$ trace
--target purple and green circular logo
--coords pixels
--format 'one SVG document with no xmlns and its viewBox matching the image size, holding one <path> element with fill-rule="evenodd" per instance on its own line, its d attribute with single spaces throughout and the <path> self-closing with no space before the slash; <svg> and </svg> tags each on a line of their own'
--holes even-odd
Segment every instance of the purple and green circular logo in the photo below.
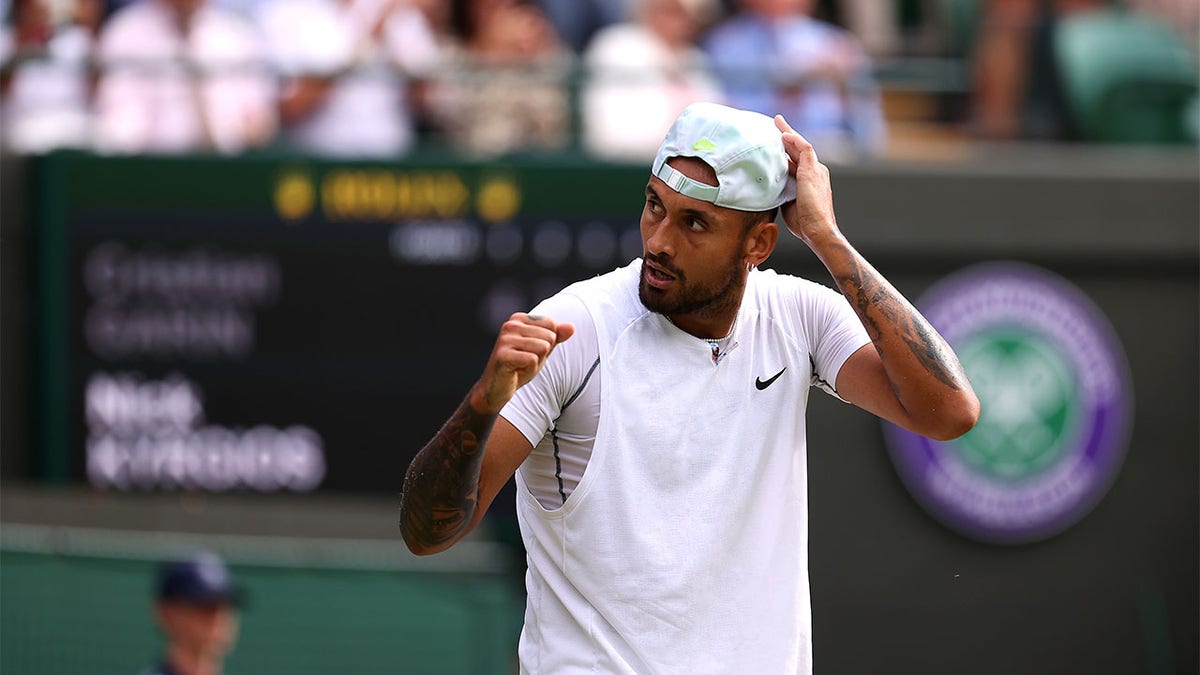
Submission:
<svg viewBox="0 0 1200 675">
<path fill-rule="evenodd" d="M 982 404 L 978 426 L 957 440 L 941 443 L 885 423 L 885 434 L 892 459 L 909 492 L 937 519 L 955 531 L 980 541 L 1015 544 L 1047 538 L 1068 528 L 1091 510 L 1111 485 L 1123 461 L 1130 427 L 1132 396 L 1127 361 L 1111 327 L 1097 307 L 1075 286 L 1046 270 L 1022 263 L 989 263 L 964 269 L 933 286 L 917 303 L 923 313 L 955 349 Z"/>
</svg>

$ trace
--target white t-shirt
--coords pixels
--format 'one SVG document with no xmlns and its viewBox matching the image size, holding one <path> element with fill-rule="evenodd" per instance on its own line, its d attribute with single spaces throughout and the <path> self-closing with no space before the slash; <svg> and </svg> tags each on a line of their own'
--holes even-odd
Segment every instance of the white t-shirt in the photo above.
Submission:
<svg viewBox="0 0 1200 675">
<path fill-rule="evenodd" d="M 391 157 L 409 150 L 414 138 L 414 123 L 409 108 L 406 73 L 422 73 L 432 68 L 439 52 L 432 32 L 416 7 L 401 7 L 395 10 L 377 0 L 358 0 L 348 3 L 329 0 L 276 0 L 263 4 L 256 16 L 272 61 L 285 78 L 305 76 L 336 76 L 325 99 L 307 117 L 285 130 L 288 141 L 302 149 L 328 156 Z M 373 32 L 376 23 L 383 21 L 383 29 L 377 38 Z"/>
<path fill-rule="evenodd" d="M 606 27 L 596 34 L 583 56 L 587 75 L 581 96 L 583 141 L 588 151 L 598 156 L 616 160 L 648 161 L 653 158 L 665 132 L 682 109 L 694 101 L 721 101 L 723 96 L 719 83 L 709 70 L 704 53 L 695 47 L 673 50 L 645 26 L 635 23 L 623 23 Z"/>
<path fill-rule="evenodd" d="M 171 10 L 157 0 L 147 0 L 129 5 L 112 16 L 101 32 L 97 54 L 104 69 L 97 86 L 95 131 L 98 150 L 125 153 L 152 152 L 187 152 L 210 148 L 219 152 L 235 153 L 272 137 L 277 121 L 275 80 L 266 70 L 258 36 L 240 17 L 209 6 L 200 7 L 192 18 L 185 35 Z M 189 68 L 200 68 L 199 78 L 189 73 Z"/>
<path fill-rule="evenodd" d="M 807 480 L 804 412 L 810 385 L 828 389 L 847 357 L 870 340 L 843 296 L 815 283 L 763 270 L 750 274 L 741 309 L 721 359 L 715 364 L 709 343 L 682 332 L 662 316 L 648 311 L 636 297 L 641 262 L 571 286 L 533 311 L 576 324 L 577 334 L 554 350 L 543 369 L 501 412 L 536 447 L 517 472 L 518 512 L 529 561 L 527 612 L 520 648 L 521 672 L 806 672 L 811 670 L 807 560 Z"/>
<path fill-rule="evenodd" d="M 21 153 L 39 153 L 62 147 L 85 148 L 91 143 L 91 107 L 88 89 L 88 64 L 92 47 L 92 37 L 82 26 L 71 25 L 59 28 L 46 45 L 46 58 L 25 62 L 16 67 L 7 99 L 3 104 L 4 137 L 9 147 Z M 0 63 L 5 59 L 0 53 Z"/>
</svg>

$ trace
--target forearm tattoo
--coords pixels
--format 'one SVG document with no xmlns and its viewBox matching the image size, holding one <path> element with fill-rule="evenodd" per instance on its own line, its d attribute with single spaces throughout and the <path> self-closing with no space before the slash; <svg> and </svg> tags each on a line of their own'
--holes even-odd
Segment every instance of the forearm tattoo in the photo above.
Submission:
<svg viewBox="0 0 1200 675">
<path fill-rule="evenodd" d="M 957 358 L 925 318 L 870 265 L 852 256 L 849 271 L 836 279 L 843 292 L 853 304 L 877 350 L 883 356 L 880 341 L 890 329 L 901 339 L 924 369 L 945 385 L 955 390 L 963 390 L 967 379 Z"/>
<path fill-rule="evenodd" d="M 405 476 L 401 499 L 400 528 L 405 541 L 415 548 L 437 547 L 456 538 L 470 522 L 478 505 L 480 476 L 485 446 L 496 416 L 478 414 L 466 399 L 434 437 L 417 455 L 410 464 Z"/>
</svg>

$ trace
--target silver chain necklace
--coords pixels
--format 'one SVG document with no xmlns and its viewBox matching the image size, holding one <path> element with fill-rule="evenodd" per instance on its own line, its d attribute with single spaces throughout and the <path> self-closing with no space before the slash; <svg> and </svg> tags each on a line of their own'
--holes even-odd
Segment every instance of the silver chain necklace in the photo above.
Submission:
<svg viewBox="0 0 1200 675">
<path fill-rule="evenodd" d="M 718 338 L 696 338 L 706 342 L 711 347 L 711 357 L 714 367 L 720 364 L 723 359 L 738 346 L 739 343 L 735 341 L 728 348 L 724 348 L 724 344 L 731 338 L 736 329 L 738 319 L 740 315 L 740 307 L 737 314 L 736 314 L 729 331 L 725 336 Z M 665 318 L 678 328 L 677 324 L 668 316 Z"/>
</svg>

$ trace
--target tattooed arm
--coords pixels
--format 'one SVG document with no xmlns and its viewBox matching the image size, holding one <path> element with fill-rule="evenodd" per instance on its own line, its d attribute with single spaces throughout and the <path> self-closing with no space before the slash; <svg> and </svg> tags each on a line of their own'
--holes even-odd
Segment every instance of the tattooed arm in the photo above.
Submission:
<svg viewBox="0 0 1200 675">
<path fill-rule="evenodd" d="M 479 481 L 483 460 L 482 443 L 488 439 L 496 417 L 475 411 L 468 400 L 464 400 L 438 433 L 416 456 L 406 472 L 401 502 L 401 533 L 411 549 L 417 553 L 441 550 L 456 540 L 473 520 L 479 501 Z"/>
<path fill-rule="evenodd" d="M 941 336 L 911 304 L 843 239 L 839 242 L 817 245 L 813 249 L 825 264 L 864 325 L 873 345 L 861 348 L 844 363 L 839 373 L 836 388 L 843 398 L 909 430 L 939 440 L 948 440 L 962 435 L 973 427 L 979 417 L 979 403 L 957 357 Z"/>
<path fill-rule="evenodd" d="M 805 242 L 828 269 L 844 296 L 848 299 L 871 338 L 874 349 L 864 347 L 851 356 L 841 368 L 835 388 L 843 398 L 911 431 L 944 441 L 959 436 L 973 427 L 979 417 L 979 403 L 954 351 L 920 313 L 852 247 L 836 226 L 828 169 L 818 161 L 811 145 L 789 127 L 782 117 L 775 118 L 797 175 L 797 200 L 784 206 L 781 212 L 790 231 Z"/>
<path fill-rule="evenodd" d="M 533 448 L 519 431 L 497 414 L 515 393 L 536 375 L 555 346 L 570 337 L 574 331 L 572 324 L 557 324 L 548 318 L 514 314 L 502 327 L 483 375 L 456 410 L 430 442 L 413 459 L 406 473 L 401 498 L 400 532 L 411 551 L 420 555 L 435 553 L 447 549 L 476 526 L 499 490 Z"/>
</svg>

